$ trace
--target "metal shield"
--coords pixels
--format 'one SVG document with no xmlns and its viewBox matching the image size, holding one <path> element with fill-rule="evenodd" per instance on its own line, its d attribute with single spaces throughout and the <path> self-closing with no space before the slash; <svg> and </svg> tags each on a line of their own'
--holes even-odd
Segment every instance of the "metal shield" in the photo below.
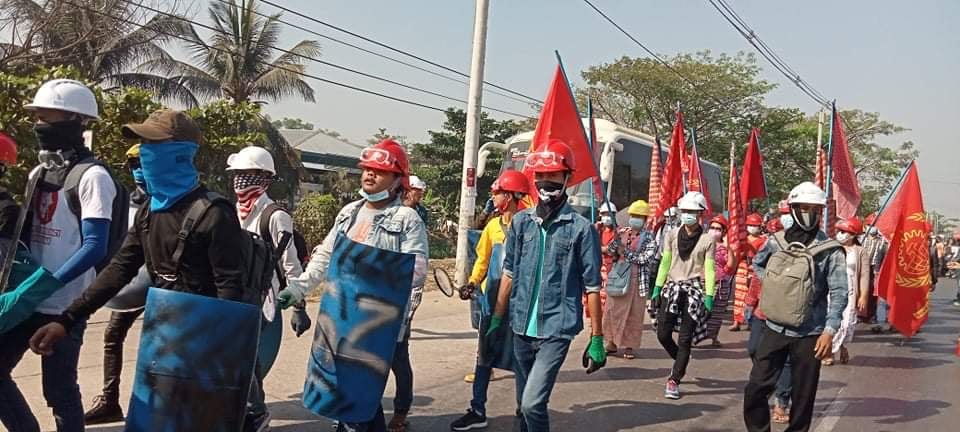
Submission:
<svg viewBox="0 0 960 432">
<path fill-rule="evenodd" d="M 503 274 L 504 250 L 504 244 L 495 244 L 491 249 L 491 253 L 486 280 L 486 292 L 480 297 L 481 311 L 482 315 L 479 336 L 479 355 L 478 364 L 512 371 L 513 361 L 513 332 L 510 328 L 509 316 L 504 317 L 501 326 L 509 330 L 503 333 L 502 340 L 493 345 L 493 349 L 487 349 L 491 346 L 486 343 L 486 335 L 496 303 L 501 279 Z"/>
<path fill-rule="evenodd" d="M 383 250 L 355 242 L 340 234 L 337 239 L 330 260 L 327 278 L 329 283 L 322 296 L 303 394 L 303 405 L 318 415 L 346 422 L 361 422 L 371 420 L 378 410 L 388 377 L 405 308 L 410 296 L 415 255 Z"/>
<path fill-rule="evenodd" d="M 109 309 L 120 312 L 134 311 L 141 309 L 145 306 L 148 288 L 154 284 L 145 265 L 139 269 L 138 274 L 111 299 L 104 305 Z"/>
<path fill-rule="evenodd" d="M 261 311 L 253 305 L 151 287 L 148 292 L 132 396 L 124 431 L 139 432 L 210 431 L 235 432 L 241 430 L 255 362 Z"/>
</svg>

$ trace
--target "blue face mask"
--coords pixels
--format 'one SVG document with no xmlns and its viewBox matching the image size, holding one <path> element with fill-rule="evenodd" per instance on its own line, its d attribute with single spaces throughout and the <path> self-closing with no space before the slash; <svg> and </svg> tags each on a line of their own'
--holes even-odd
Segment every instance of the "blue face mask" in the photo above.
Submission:
<svg viewBox="0 0 960 432">
<path fill-rule="evenodd" d="M 390 194 L 389 188 L 376 193 L 371 194 L 366 192 L 362 188 L 358 191 L 362 198 L 370 202 L 379 202 L 389 198 Z"/>
<path fill-rule="evenodd" d="M 192 162 L 199 146 L 195 142 L 179 141 L 156 144 L 140 144 L 140 156 L 143 175 L 146 186 L 151 195 L 150 207 L 152 211 L 162 211 L 168 209 L 200 184 L 197 171 Z"/>
<path fill-rule="evenodd" d="M 791 214 L 782 214 L 779 218 L 782 225 L 783 225 L 785 231 L 791 228 L 794 224 L 794 220 Z"/>
<path fill-rule="evenodd" d="M 138 168 L 131 170 L 134 181 L 136 185 L 143 187 L 146 185 L 145 179 L 143 171 L 143 168 Z"/>
<path fill-rule="evenodd" d="M 694 225 L 698 222 L 698 218 L 696 214 L 690 213 L 680 213 L 680 220 L 683 225 Z"/>
<path fill-rule="evenodd" d="M 646 218 L 636 217 L 630 217 L 629 220 L 629 225 L 633 228 L 637 229 L 641 229 L 645 226 L 646 222 Z"/>
</svg>

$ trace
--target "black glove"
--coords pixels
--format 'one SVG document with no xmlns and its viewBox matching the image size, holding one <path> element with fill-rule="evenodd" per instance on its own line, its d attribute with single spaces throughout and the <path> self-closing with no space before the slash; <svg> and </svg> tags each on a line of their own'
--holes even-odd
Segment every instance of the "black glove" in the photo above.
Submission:
<svg viewBox="0 0 960 432">
<path fill-rule="evenodd" d="M 460 299 L 463 300 L 470 300 L 473 296 L 476 290 L 476 285 L 473 283 L 469 283 L 458 290 Z"/>
<path fill-rule="evenodd" d="M 300 337 L 302 334 L 310 329 L 312 322 L 305 310 L 305 302 L 302 301 L 295 305 L 291 319 L 291 326 L 297 337 Z"/>
</svg>

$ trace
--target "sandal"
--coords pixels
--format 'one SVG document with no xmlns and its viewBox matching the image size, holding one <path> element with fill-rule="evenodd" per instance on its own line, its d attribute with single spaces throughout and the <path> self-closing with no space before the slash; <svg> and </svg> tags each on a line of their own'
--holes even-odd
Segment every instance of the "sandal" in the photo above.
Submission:
<svg viewBox="0 0 960 432">
<path fill-rule="evenodd" d="M 391 419 L 387 427 L 387 432 L 406 432 L 409 424 L 406 420 L 408 415 L 406 414 L 395 413 Z"/>
<path fill-rule="evenodd" d="M 741 328 L 739 323 L 735 323 L 729 327 L 728 330 L 732 332 L 737 332 L 741 331 Z"/>
<path fill-rule="evenodd" d="M 626 348 L 624 352 L 623 357 L 625 359 L 631 360 L 636 358 L 636 357 L 632 349 L 633 348 Z"/>
<path fill-rule="evenodd" d="M 772 422 L 780 424 L 789 424 L 789 412 L 784 408 L 779 406 L 775 406 L 773 410 L 772 416 L 771 418 Z"/>
<path fill-rule="evenodd" d="M 615 345 L 611 343 L 605 347 L 605 349 L 607 354 L 613 354 L 617 352 L 618 351 L 618 347 Z"/>
<path fill-rule="evenodd" d="M 833 366 L 834 364 L 834 360 L 831 356 L 830 358 L 825 358 L 822 360 L 821 361 L 822 366 Z"/>
<path fill-rule="evenodd" d="M 839 355 L 839 362 L 842 364 L 847 364 L 849 361 L 849 353 L 846 347 L 841 347 Z"/>
</svg>

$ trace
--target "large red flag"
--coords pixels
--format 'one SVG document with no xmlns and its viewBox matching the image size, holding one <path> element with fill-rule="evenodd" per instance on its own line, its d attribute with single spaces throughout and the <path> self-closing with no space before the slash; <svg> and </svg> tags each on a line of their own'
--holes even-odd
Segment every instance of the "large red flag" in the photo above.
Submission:
<svg viewBox="0 0 960 432">
<path fill-rule="evenodd" d="M 829 161 L 831 168 L 831 181 L 837 205 L 837 216 L 842 219 L 846 219 L 855 216 L 861 201 L 861 196 L 857 176 L 849 150 L 842 121 L 834 106 L 833 110 L 831 152 L 829 156 Z"/>
<path fill-rule="evenodd" d="M 729 220 L 729 225 L 727 235 L 728 248 L 731 256 L 742 260 L 748 249 L 747 233 L 745 219 L 745 212 L 742 206 L 742 202 L 739 187 L 739 181 L 735 159 L 734 147 L 731 145 L 730 156 L 730 167 L 729 171 L 727 208 Z"/>
<path fill-rule="evenodd" d="M 878 293 L 890 306 L 888 319 L 892 326 L 907 337 L 913 336 L 927 320 L 929 307 L 929 292 L 932 282 L 929 255 L 929 236 L 917 168 L 915 162 L 909 166 L 901 186 L 894 197 L 878 218 L 876 223 L 878 228 L 891 241 L 877 280 Z"/>
<path fill-rule="evenodd" d="M 676 115 L 676 120 L 671 139 L 670 147 L 658 204 L 654 217 L 658 223 L 669 208 L 673 207 L 683 194 L 683 174 L 682 170 L 683 160 L 686 153 L 685 148 L 685 135 L 682 112 L 678 111 Z"/>
<path fill-rule="evenodd" d="M 742 206 L 745 211 L 749 210 L 749 203 L 751 199 L 767 197 L 765 178 L 763 164 L 763 158 L 760 148 L 759 138 L 760 132 L 758 128 L 753 128 L 750 135 L 746 154 L 744 158 L 742 177 L 740 181 L 740 189 L 742 202 Z"/>
<path fill-rule="evenodd" d="M 597 169 L 593 159 L 580 116 L 562 66 L 558 64 L 556 68 L 554 77 L 544 103 L 531 144 L 530 151 L 535 151 L 539 145 L 552 138 L 561 140 L 568 144 L 573 151 L 576 170 L 572 173 L 566 186 L 570 187 L 593 177 L 598 177 Z M 534 177 L 525 167 L 524 172 L 532 181 Z M 532 193 L 531 197 L 536 200 L 537 193 Z"/>
<path fill-rule="evenodd" d="M 663 173 L 661 165 L 661 144 L 659 138 L 656 138 L 651 150 L 651 157 L 649 177 L 648 198 L 648 203 L 649 207 L 656 210 L 659 205 Z M 656 225 L 656 218 L 648 218 L 647 224 L 650 228 Z"/>
<path fill-rule="evenodd" d="M 687 183 L 687 191 L 697 191 L 702 193 L 706 199 L 707 205 L 707 210 L 705 214 L 705 219 L 708 220 L 712 217 L 713 211 L 709 193 L 708 185 L 704 182 L 702 174 L 701 166 L 694 133 L 694 138 L 691 151 L 689 155 L 689 171 Z"/>
</svg>

